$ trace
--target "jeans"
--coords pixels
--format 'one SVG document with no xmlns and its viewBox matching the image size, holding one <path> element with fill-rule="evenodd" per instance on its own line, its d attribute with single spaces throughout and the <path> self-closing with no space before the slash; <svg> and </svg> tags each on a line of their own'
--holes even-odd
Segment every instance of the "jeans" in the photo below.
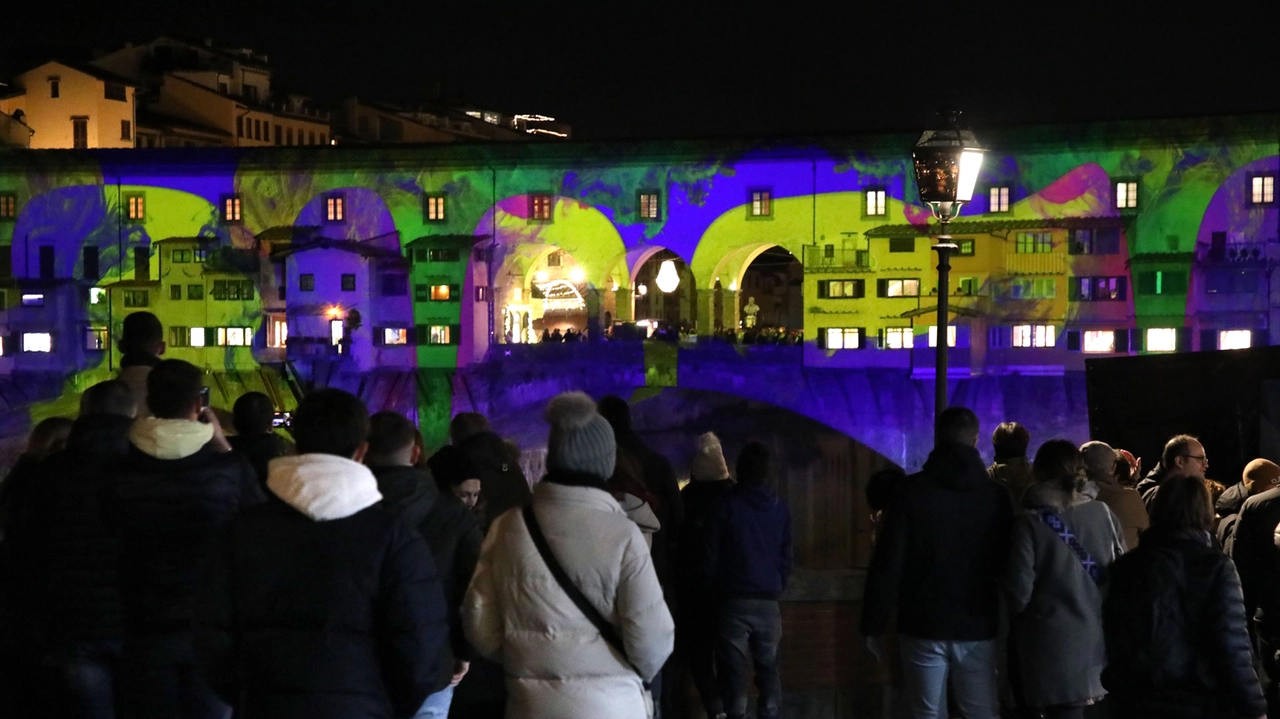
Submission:
<svg viewBox="0 0 1280 719">
<path fill-rule="evenodd" d="M 454 694 L 455 686 L 449 686 L 428 696 L 423 705 L 414 716 L 414 719 L 447 719 Z"/>
<path fill-rule="evenodd" d="M 902 694 L 904 715 L 911 719 L 939 719 L 944 716 L 949 675 L 952 694 L 960 714 L 969 719 L 995 719 L 998 715 L 996 695 L 996 640 L 962 642 L 921 639 L 901 635 L 901 658 L 904 676 Z"/>
<path fill-rule="evenodd" d="M 758 693 L 757 716 L 763 719 L 773 719 L 779 715 L 781 699 L 778 650 L 782 633 L 782 627 L 779 604 L 776 600 L 742 599 L 728 599 L 721 605 L 718 624 L 719 630 L 716 648 L 717 672 L 725 711 L 730 718 L 745 717 L 747 708 L 748 652 L 754 664 Z"/>
<path fill-rule="evenodd" d="M 78 646 L 75 651 L 52 662 L 60 683 L 61 702 L 65 716 L 77 719 L 115 719 L 118 694 L 120 642 L 100 642 Z"/>
<path fill-rule="evenodd" d="M 156 664 L 136 661 L 125 661 L 122 667 L 122 715 L 127 719 L 231 719 L 231 710 L 204 682 L 196 664 Z"/>
</svg>

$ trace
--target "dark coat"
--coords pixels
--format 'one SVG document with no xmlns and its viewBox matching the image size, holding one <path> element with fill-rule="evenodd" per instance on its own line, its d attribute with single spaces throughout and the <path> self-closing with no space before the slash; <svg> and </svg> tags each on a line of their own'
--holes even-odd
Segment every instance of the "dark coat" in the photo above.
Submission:
<svg viewBox="0 0 1280 719">
<path fill-rule="evenodd" d="M 713 481 L 694 480 L 689 483 L 680 491 L 684 509 L 684 522 L 678 527 L 676 560 L 677 581 L 685 597 L 694 598 L 703 594 L 704 582 L 699 577 L 702 567 L 702 558 L 706 542 L 706 529 L 713 503 L 735 485 L 732 479 Z"/>
<path fill-rule="evenodd" d="M 414 529 L 376 505 L 339 519 L 315 521 L 274 496 L 267 503 L 248 509 L 235 518 L 210 567 L 198 612 L 198 649 L 207 680 L 235 708 L 240 719 L 384 719 L 413 716 L 438 679 L 438 656 L 447 639 L 444 604 L 428 547 Z"/>
<path fill-rule="evenodd" d="M 0 486 L 0 651 L 7 655 L 28 654 L 34 656 L 43 650 L 43 641 L 37 624 L 31 620 L 38 614 L 38 602 L 36 596 L 38 561 L 35 551 L 39 543 L 31 534 L 30 509 L 39 479 L 38 472 L 39 463 L 24 453 L 19 458 Z"/>
<path fill-rule="evenodd" d="M 526 506 L 532 503 L 532 492 L 517 458 L 513 456 L 501 437 L 491 431 L 478 433 L 468 438 L 457 446 L 473 463 L 480 476 L 481 484 L 481 496 L 484 507 L 486 525 L 490 524 L 509 509 Z"/>
<path fill-rule="evenodd" d="M 133 418 L 102 414 L 83 416 L 75 422 L 64 450 L 48 458 L 40 467 L 41 479 L 32 505 L 31 522 L 38 536 L 39 603 L 46 634 L 52 643 L 50 649 L 56 653 L 73 651 L 81 643 L 121 639 L 123 635 L 118 577 L 118 543 L 103 519 L 101 501 L 107 488 L 106 469 L 126 455 L 129 449 L 128 433 Z"/>
<path fill-rule="evenodd" d="M 886 512 L 868 575 L 861 623 L 863 636 L 882 636 L 895 607 L 899 614 L 898 629 L 902 634 L 923 639 L 962 641 L 995 639 L 998 626 L 998 583 L 1008 560 L 1012 511 L 1010 496 L 1003 486 L 991 480 L 975 447 L 945 442 L 933 450 L 920 473 L 911 477 Z"/>
<path fill-rule="evenodd" d="M 721 495 L 711 506 L 706 524 L 702 574 L 709 590 L 725 597 L 778 599 L 785 589 L 794 564 L 791 519 L 788 507 L 772 488 L 762 484 L 747 485 L 737 484 Z"/>
<path fill-rule="evenodd" d="M 684 508 L 679 483 L 669 460 L 643 443 L 636 432 L 630 429 L 619 430 L 615 428 L 616 441 L 619 448 L 627 450 L 639 461 L 642 468 L 644 482 L 649 492 L 656 500 L 652 506 L 662 528 L 652 536 L 652 557 L 659 580 L 665 587 L 671 580 L 671 567 L 668 557 L 675 533 L 674 528 L 679 527 L 684 520 Z"/>
<path fill-rule="evenodd" d="M 1111 567 L 1109 590 L 1102 609 L 1109 661 L 1102 680 L 1123 716 L 1207 717 L 1212 716 L 1263 717 L 1267 709 L 1254 667 L 1239 580 L 1231 561 L 1210 545 L 1208 536 L 1193 532 L 1169 533 L 1148 530 L 1137 549 L 1118 559 Z"/>
<path fill-rule="evenodd" d="M 440 676 L 432 692 L 442 690 L 451 681 L 454 660 L 472 661 L 475 653 L 463 636 L 460 612 L 461 603 L 474 572 L 483 538 L 478 523 L 467 507 L 453 495 L 441 493 L 430 475 L 414 467 L 371 467 L 383 498 L 382 507 L 415 528 L 424 539 L 432 553 L 448 612 L 450 641 L 443 646 L 440 662 Z"/>
<path fill-rule="evenodd" d="M 131 446 L 125 458 L 112 468 L 105 517 L 119 540 L 120 585 L 126 641 L 141 660 L 163 663 L 195 661 L 191 651 L 192 605 L 198 583 L 222 533 L 241 509 L 264 501 L 264 495 L 247 460 L 236 452 L 220 453 L 207 444 L 193 454 L 179 459 L 159 459 Z"/>
<path fill-rule="evenodd" d="M 261 486 L 265 489 L 268 475 L 268 465 L 270 460 L 289 453 L 289 443 L 282 437 L 273 433 L 262 433 L 260 434 L 230 436 L 228 440 L 234 450 L 245 456 L 252 466 Z"/>
<path fill-rule="evenodd" d="M 1275 530 L 1280 521 L 1280 487 L 1254 495 L 1245 501 L 1235 525 L 1232 555 L 1242 584 L 1246 607 L 1259 618 L 1259 631 L 1267 637 L 1280 636 L 1280 555 L 1275 544 Z"/>
</svg>

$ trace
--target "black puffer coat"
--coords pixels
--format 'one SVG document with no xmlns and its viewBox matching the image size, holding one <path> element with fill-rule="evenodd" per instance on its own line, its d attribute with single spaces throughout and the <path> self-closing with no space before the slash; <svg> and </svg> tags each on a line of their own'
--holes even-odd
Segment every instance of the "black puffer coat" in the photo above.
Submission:
<svg viewBox="0 0 1280 719">
<path fill-rule="evenodd" d="M 1211 546 L 1209 535 L 1191 532 L 1168 533 L 1148 529 L 1137 549 L 1117 559 L 1110 569 L 1110 588 L 1102 609 L 1108 661 L 1102 681 L 1123 716 L 1208 717 L 1258 717 L 1266 714 L 1266 705 L 1254 667 L 1239 580 L 1231 560 Z"/>
<path fill-rule="evenodd" d="M 500 437 L 494 431 L 479 432 L 465 440 L 457 446 L 472 462 L 479 475 L 486 525 L 490 524 L 511 508 L 527 506 L 532 503 L 532 492 L 518 460 Z"/>
<path fill-rule="evenodd" d="M 1259 620 L 1258 629 L 1264 637 L 1280 637 L 1280 554 L 1275 545 L 1274 532 L 1280 521 L 1280 488 L 1273 488 L 1246 499 L 1235 524 L 1232 557 L 1238 569 L 1247 608 Z"/>
</svg>

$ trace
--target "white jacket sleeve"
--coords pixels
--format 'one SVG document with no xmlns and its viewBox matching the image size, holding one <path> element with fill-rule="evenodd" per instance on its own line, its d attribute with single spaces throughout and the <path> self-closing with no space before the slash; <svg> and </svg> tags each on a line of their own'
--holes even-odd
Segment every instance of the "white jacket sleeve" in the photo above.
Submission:
<svg viewBox="0 0 1280 719">
<path fill-rule="evenodd" d="M 464 633 L 468 641 L 477 652 L 488 659 L 501 663 L 504 633 L 504 622 L 495 580 L 493 559 L 500 550 L 499 545 L 505 524 L 498 520 L 494 525 L 483 543 L 475 572 L 462 603 L 461 612 Z"/>
<path fill-rule="evenodd" d="M 637 529 L 632 535 L 625 550 L 617 591 L 616 609 L 618 625 L 629 659 L 647 682 L 656 675 L 672 652 L 674 640 L 674 624 L 653 566 L 649 549 Z"/>
</svg>

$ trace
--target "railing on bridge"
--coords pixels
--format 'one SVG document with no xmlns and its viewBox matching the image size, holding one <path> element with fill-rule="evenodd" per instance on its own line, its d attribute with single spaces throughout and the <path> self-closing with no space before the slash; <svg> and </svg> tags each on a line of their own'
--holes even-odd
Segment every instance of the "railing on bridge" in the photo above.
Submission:
<svg viewBox="0 0 1280 719">
<path fill-rule="evenodd" d="M 692 338 L 677 345 L 656 340 L 518 344 L 492 345 L 484 362 L 511 363 L 586 363 L 613 364 L 644 363 L 647 345 L 651 350 L 661 348 L 677 348 L 680 362 L 704 362 L 743 363 L 800 366 L 803 362 L 804 346 L 764 344 L 733 344 L 714 338 Z"/>
</svg>

